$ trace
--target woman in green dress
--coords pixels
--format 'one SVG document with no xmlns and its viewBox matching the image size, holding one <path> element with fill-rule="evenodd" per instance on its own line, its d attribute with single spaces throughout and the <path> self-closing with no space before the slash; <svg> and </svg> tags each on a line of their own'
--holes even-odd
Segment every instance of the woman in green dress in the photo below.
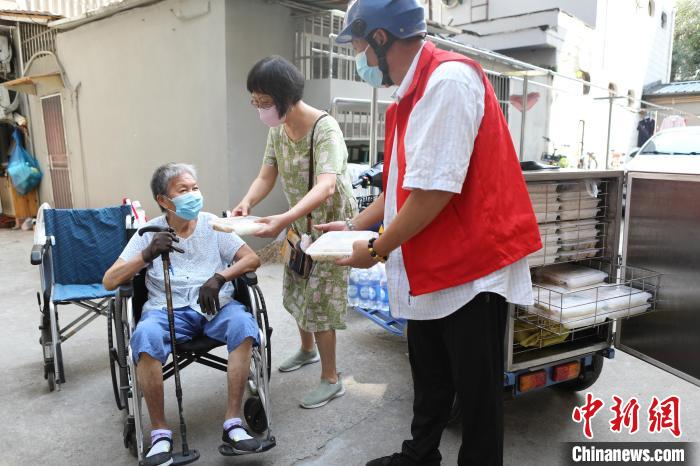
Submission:
<svg viewBox="0 0 700 466">
<path fill-rule="evenodd" d="M 342 133 L 336 121 L 322 111 L 308 105 L 302 101 L 304 77 L 295 66 L 283 58 L 272 55 L 260 61 L 248 72 L 247 87 L 252 97 L 251 104 L 258 109 L 261 120 L 270 127 L 262 167 L 245 196 L 234 210 L 234 215 L 246 215 L 270 193 L 279 177 L 290 208 L 284 213 L 263 218 L 264 227 L 257 236 L 274 238 L 287 228 L 300 236 L 307 232 L 307 216 L 310 212 L 313 224 L 322 224 L 351 218 L 356 214 L 357 208 L 347 170 L 347 150 Z M 319 407 L 344 394 L 344 387 L 336 369 L 336 330 L 346 329 L 347 289 L 348 269 L 340 268 L 329 262 L 318 262 L 307 279 L 285 267 L 284 274 L 283 305 L 297 322 L 301 341 L 300 348 L 280 365 L 279 370 L 285 372 L 296 370 L 308 364 L 321 360 L 321 379 L 318 385 L 302 399 L 301 406 L 305 408 Z M 310 144 L 313 144 L 313 188 L 309 191 Z M 315 240 L 320 233 L 314 230 L 311 236 Z"/>
</svg>

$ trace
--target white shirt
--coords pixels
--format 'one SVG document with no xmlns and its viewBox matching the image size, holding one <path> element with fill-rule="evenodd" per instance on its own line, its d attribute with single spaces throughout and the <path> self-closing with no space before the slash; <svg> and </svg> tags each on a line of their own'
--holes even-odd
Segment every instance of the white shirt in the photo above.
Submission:
<svg viewBox="0 0 700 466">
<path fill-rule="evenodd" d="M 423 96 L 416 104 L 409 117 L 404 143 L 405 147 L 406 165 L 403 189 L 437 190 L 460 193 L 466 176 L 473 147 L 484 112 L 485 88 L 477 71 L 466 63 L 448 62 L 437 67 L 429 79 Z M 492 292 L 501 295 L 509 302 L 521 305 L 531 305 L 533 301 L 530 272 L 526 259 L 518 261 L 477 280 L 443 290 L 418 296 L 410 296 L 410 289 L 401 249 L 397 247 L 389 256 L 386 266 L 391 314 L 395 317 L 414 320 L 428 320 L 442 318 L 451 314 L 465 305 L 481 292 Z M 384 225 L 388 227 L 397 214 L 396 194 L 398 178 L 398 163 L 390 163 L 390 168 L 386 190 Z M 400 101 L 412 82 L 420 55 L 419 51 L 401 84 L 393 96 Z M 391 160 L 397 160 L 397 137 L 395 133 Z"/>
<path fill-rule="evenodd" d="M 188 238 L 180 238 L 177 246 L 184 250 L 184 253 L 174 252 L 170 254 L 170 277 L 173 305 L 175 309 L 189 307 L 211 320 L 214 316 L 202 313 L 198 301 L 200 288 L 212 275 L 225 269 L 232 263 L 237 252 L 246 243 L 235 234 L 218 232 L 211 227 L 210 222 L 217 216 L 206 212 L 200 212 L 194 232 Z M 164 282 L 162 258 L 159 256 L 147 266 L 146 285 L 148 292 L 148 299 L 143 308 L 143 312 L 166 308 L 166 298 Z M 140 254 L 143 249 L 149 245 L 155 233 L 147 233 L 142 236 L 134 234 L 119 257 L 127 261 Z M 219 300 L 221 307 L 232 301 L 233 287 L 232 282 L 228 282 L 220 289 Z M 149 221 L 146 226 L 156 225 L 162 227 L 168 226 L 165 216 L 163 215 Z"/>
</svg>

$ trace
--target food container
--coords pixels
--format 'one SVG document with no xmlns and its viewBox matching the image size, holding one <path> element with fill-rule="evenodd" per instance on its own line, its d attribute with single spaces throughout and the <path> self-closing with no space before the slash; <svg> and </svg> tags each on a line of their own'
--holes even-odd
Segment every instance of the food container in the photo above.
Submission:
<svg viewBox="0 0 700 466">
<path fill-rule="evenodd" d="M 215 230 L 227 233 L 235 233 L 240 236 L 247 236 L 254 235 L 264 227 L 264 224 L 258 223 L 254 223 L 261 218 L 260 217 L 252 216 L 247 216 L 243 217 L 239 216 L 235 217 L 217 218 L 210 221 L 211 226 Z"/>
<path fill-rule="evenodd" d="M 567 211 L 561 211 L 559 214 L 559 219 L 564 220 L 572 220 L 593 218 L 597 217 L 599 210 L 598 208 L 593 208 L 583 209 L 579 209 Z"/>
<path fill-rule="evenodd" d="M 307 248 L 306 253 L 316 261 L 330 261 L 351 256 L 353 249 L 353 243 L 356 241 L 368 241 L 369 239 L 378 237 L 378 233 L 371 231 L 336 231 L 326 233 L 321 236 L 312 244 Z"/>
<path fill-rule="evenodd" d="M 598 242 L 598 238 L 592 237 L 594 238 L 578 239 L 561 241 L 560 246 L 562 251 L 575 251 L 586 250 L 590 249 L 595 248 Z"/>
<path fill-rule="evenodd" d="M 573 289 L 603 283 L 608 277 L 608 273 L 595 269 L 574 264 L 560 264 L 540 269 L 535 272 L 535 276 L 540 280 Z"/>
</svg>

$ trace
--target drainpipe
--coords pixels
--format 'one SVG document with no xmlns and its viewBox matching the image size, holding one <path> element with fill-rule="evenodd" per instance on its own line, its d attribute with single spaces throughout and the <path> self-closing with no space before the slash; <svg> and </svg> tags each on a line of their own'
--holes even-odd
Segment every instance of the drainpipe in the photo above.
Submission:
<svg viewBox="0 0 700 466">
<path fill-rule="evenodd" d="M 377 135 L 378 113 L 378 92 L 377 88 L 372 88 L 372 96 L 370 110 L 370 130 L 369 153 L 369 164 L 371 168 L 376 164 L 378 159 L 377 154 Z"/>
</svg>

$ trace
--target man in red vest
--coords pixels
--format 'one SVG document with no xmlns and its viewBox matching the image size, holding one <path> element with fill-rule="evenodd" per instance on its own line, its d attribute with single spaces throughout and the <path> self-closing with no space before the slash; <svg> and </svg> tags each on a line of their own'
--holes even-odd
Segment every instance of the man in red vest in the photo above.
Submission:
<svg viewBox="0 0 700 466">
<path fill-rule="evenodd" d="M 525 257 L 541 248 L 539 232 L 509 130 L 492 87 L 478 62 L 461 55 L 441 50 L 425 40 L 426 26 L 423 7 L 418 0 L 358 0 L 348 8 L 345 27 L 337 39 L 338 43 L 351 43 L 356 53 L 356 69 L 364 81 L 376 87 L 397 85 L 394 104 L 387 110 L 384 171 L 384 194 L 355 218 L 318 227 L 322 230 L 366 229 L 383 220 L 385 231 L 377 241 L 355 242 L 353 256 L 338 264 L 367 268 L 379 261 L 386 262 L 391 315 L 408 319 L 407 335 L 414 388 L 412 439 L 404 441 L 401 453 L 369 461 L 368 465 L 439 465 L 441 458 L 438 447 L 456 393 L 462 405 L 462 444 L 459 454 L 459 465 L 501 465 L 503 461 L 503 406 L 502 399 L 505 329 L 508 303 L 532 305 L 531 279 Z"/>
</svg>

